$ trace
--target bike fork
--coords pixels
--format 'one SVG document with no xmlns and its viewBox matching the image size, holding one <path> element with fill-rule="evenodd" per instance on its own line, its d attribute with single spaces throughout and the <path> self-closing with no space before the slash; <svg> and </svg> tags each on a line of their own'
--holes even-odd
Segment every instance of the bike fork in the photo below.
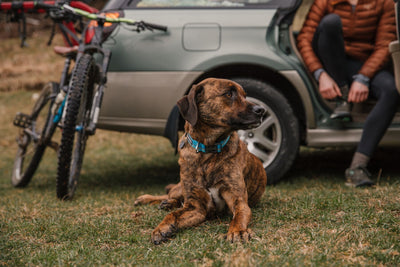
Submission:
<svg viewBox="0 0 400 267">
<path fill-rule="evenodd" d="M 102 67 L 101 68 L 103 72 L 101 74 L 100 83 L 93 99 L 92 108 L 90 114 L 90 121 L 88 127 L 86 128 L 89 133 L 89 134 L 94 135 L 96 130 L 96 126 L 98 121 L 99 115 L 104 93 L 105 87 L 106 87 L 107 79 L 106 73 L 107 73 L 111 57 L 111 52 L 108 50 L 102 50 L 103 56 L 104 56 L 103 63 Z"/>
<path fill-rule="evenodd" d="M 105 84 L 101 84 L 95 94 L 93 100 L 92 108 L 90 114 L 90 120 L 89 124 L 86 129 L 88 133 L 92 135 L 95 134 L 97 122 L 99 117 L 100 109 L 104 93 Z"/>
</svg>

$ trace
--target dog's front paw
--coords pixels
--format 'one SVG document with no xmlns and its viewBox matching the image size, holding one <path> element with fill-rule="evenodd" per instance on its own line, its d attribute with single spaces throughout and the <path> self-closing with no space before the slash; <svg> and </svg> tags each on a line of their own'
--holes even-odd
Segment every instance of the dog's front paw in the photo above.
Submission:
<svg viewBox="0 0 400 267">
<path fill-rule="evenodd" d="M 248 242 L 253 236 L 253 232 L 250 230 L 252 229 L 247 229 L 243 231 L 228 231 L 227 235 L 226 236 L 226 240 L 232 243 L 241 241 L 242 242 Z"/>
<path fill-rule="evenodd" d="M 181 202 L 175 199 L 168 199 L 163 201 L 159 204 L 160 209 L 166 210 L 169 210 L 180 207 L 182 206 Z"/>
<path fill-rule="evenodd" d="M 173 225 L 160 225 L 152 232 L 151 236 L 151 240 L 153 244 L 158 245 L 169 240 L 169 238 L 173 236 L 177 230 L 177 228 Z"/>
</svg>

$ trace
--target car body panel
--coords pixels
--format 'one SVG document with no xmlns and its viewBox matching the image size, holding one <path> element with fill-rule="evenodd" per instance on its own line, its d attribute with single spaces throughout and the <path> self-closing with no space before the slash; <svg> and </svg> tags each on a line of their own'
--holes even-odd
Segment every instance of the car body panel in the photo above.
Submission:
<svg viewBox="0 0 400 267">
<path fill-rule="evenodd" d="M 281 59 L 268 45 L 266 41 L 267 28 L 277 9 L 223 10 L 196 10 L 190 12 L 182 9 L 174 10 L 144 10 L 125 10 L 125 16 L 129 18 L 138 18 L 162 25 L 168 25 L 168 32 L 145 32 L 137 33 L 127 30 L 128 26 L 120 28 L 104 46 L 112 48 L 113 53 L 108 74 L 108 83 L 99 119 L 99 128 L 133 132 L 145 132 L 155 134 L 163 132 L 169 114 L 178 99 L 184 95 L 194 82 L 204 71 L 220 66 L 243 63 L 257 65 L 276 70 L 285 70 L 292 69 L 290 65 Z M 213 35 L 208 41 L 203 40 L 207 34 Z"/>
<path fill-rule="evenodd" d="M 184 95 L 195 79 L 201 75 L 201 72 L 112 72 L 108 73 L 109 82 L 105 94 L 100 115 L 99 123 L 99 127 L 105 129 L 121 131 L 154 134 L 162 135 L 166 124 L 169 113 L 179 97 Z"/>
<path fill-rule="evenodd" d="M 287 71 L 280 71 L 280 74 L 288 79 L 291 83 L 295 85 L 299 92 L 301 99 L 304 104 L 305 109 L 306 117 L 307 128 L 311 129 L 316 128 L 315 111 L 314 113 L 313 105 L 309 91 L 307 87 L 302 78 L 296 70 L 289 70 Z"/>
<path fill-rule="evenodd" d="M 218 64 L 225 64 L 233 61 L 272 65 L 276 69 L 285 69 L 292 68 L 269 49 L 265 41 L 267 28 L 277 10 L 196 10 L 196 16 L 185 10 L 152 11 L 148 10 L 125 10 L 125 16 L 132 19 L 139 18 L 144 21 L 151 20 L 155 23 L 168 26 L 168 33 L 144 31 L 138 34 L 125 29 L 129 26 L 119 28 L 117 35 L 109 40 L 113 50 L 113 57 L 109 72 L 124 71 L 202 71 Z M 205 28 L 210 28 L 210 20 L 215 27 L 219 28 L 221 41 L 217 44 L 208 41 L 200 40 L 195 49 L 185 49 L 185 45 L 196 43 L 196 30 L 199 38 L 203 37 Z M 191 27 L 190 31 L 186 27 Z"/>
</svg>

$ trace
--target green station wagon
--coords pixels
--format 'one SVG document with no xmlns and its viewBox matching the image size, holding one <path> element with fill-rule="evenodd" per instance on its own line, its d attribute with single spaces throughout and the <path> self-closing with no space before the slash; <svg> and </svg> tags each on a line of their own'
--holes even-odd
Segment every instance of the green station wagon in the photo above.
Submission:
<svg viewBox="0 0 400 267">
<path fill-rule="evenodd" d="M 355 105 L 352 112 L 353 122 L 343 122 L 330 120 L 333 104 L 322 99 L 318 94 L 315 81 L 305 68 L 296 48 L 296 36 L 312 1 L 287 0 L 112 0 L 105 5 L 104 11 L 118 10 L 123 12 L 125 17 L 147 21 L 168 26 L 168 32 L 147 31 L 136 34 L 123 27 L 118 27 L 106 41 L 113 53 L 108 76 L 108 87 L 103 101 L 99 122 L 99 128 L 120 131 L 160 135 L 169 138 L 175 148 L 177 144 L 178 132 L 182 130 L 183 122 L 176 107 L 177 100 L 184 96 L 193 85 L 208 77 L 228 78 L 237 81 L 247 92 L 248 99 L 264 107 L 267 111 L 266 118 L 258 128 L 239 132 L 242 139 L 247 144 L 250 151 L 261 159 L 268 175 L 269 184 L 279 181 L 291 167 L 297 155 L 300 146 L 316 147 L 355 146 L 360 139 L 363 121 L 374 103 L 373 98 L 366 103 Z M 399 111 L 380 145 L 400 145 L 400 113 Z"/>
</svg>

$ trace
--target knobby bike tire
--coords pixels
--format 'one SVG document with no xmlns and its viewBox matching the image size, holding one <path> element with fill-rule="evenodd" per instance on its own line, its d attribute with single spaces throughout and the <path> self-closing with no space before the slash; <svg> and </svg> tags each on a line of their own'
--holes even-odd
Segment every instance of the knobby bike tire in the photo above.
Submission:
<svg viewBox="0 0 400 267">
<path fill-rule="evenodd" d="M 72 74 L 66 108 L 60 147 L 58 157 L 57 182 L 57 198 L 64 200 L 70 199 L 74 196 L 81 170 L 84 152 L 88 135 L 86 128 L 90 119 L 90 114 L 94 85 L 95 69 L 95 64 L 92 55 L 85 54 L 78 61 Z"/>
<path fill-rule="evenodd" d="M 48 82 L 43 88 L 37 100 L 29 117 L 30 117 L 32 123 L 27 127 L 20 130 L 20 134 L 17 136 L 18 150 L 14 162 L 12 176 L 11 180 L 14 187 L 24 187 L 28 185 L 38 167 L 46 148 L 49 144 L 57 126 L 52 120 L 51 109 L 59 89 L 58 83 L 52 82 Z M 32 138 L 33 134 L 39 137 L 36 141 Z"/>
</svg>

